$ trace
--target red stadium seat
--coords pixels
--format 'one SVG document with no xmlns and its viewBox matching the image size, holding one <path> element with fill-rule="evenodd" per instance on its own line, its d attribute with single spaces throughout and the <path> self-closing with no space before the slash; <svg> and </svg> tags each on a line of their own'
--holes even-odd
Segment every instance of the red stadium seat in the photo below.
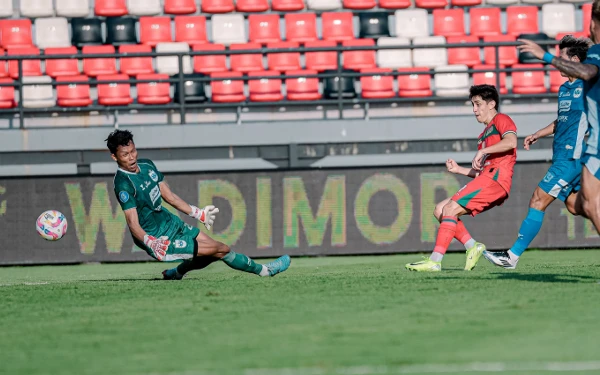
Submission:
<svg viewBox="0 0 600 375">
<path fill-rule="evenodd" d="M 201 0 L 201 12 L 206 13 L 224 13 L 233 12 L 235 9 L 233 0 Z"/>
<path fill-rule="evenodd" d="M 15 99 L 15 88 L 12 86 L 0 86 L 0 109 L 7 109 L 12 108 L 16 106 Z M 14 81 L 8 78 L 0 78 L 0 83 L 13 83 Z"/>
<path fill-rule="evenodd" d="M 6 61 L 2 60 L 1 62 L 0 60 L 0 78 L 4 78 L 9 76 L 6 64 Z M 4 50 L 0 48 L 0 56 L 4 56 L 5 55 L 5 51 Z"/>
<path fill-rule="evenodd" d="M 260 71 L 258 72 L 252 72 L 247 75 L 250 77 L 263 76 L 274 77 L 272 78 L 264 78 L 249 80 L 249 93 L 250 101 L 263 102 L 271 102 L 283 100 L 283 96 L 281 92 L 282 86 L 282 81 L 280 77 L 280 72 L 274 71 Z"/>
<path fill-rule="evenodd" d="M 92 100 L 90 97 L 90 89 L 88 76 L 79 75 L 75 76 L 61 76 L 56 79 L 57 82 L 83 82 L 79 83 L 64 85 L 56 85 L 57 97 L 57 105 L 63 107 L 84 107 L 92 104 Z"/>
<path fill-rule="evenodd" d="M 537 6 L 510 6 L 506 8 L 507 24 L 507 34 L 517 36 L 521 34 L 534 34 L 539 32 L 538 21 L 538 10 Z"/>
<path fill-rule="evenodd" d="M 195 0 L 164 0 L 164 14 L 191 14 L 196 13 L 197 9 L 196 2 Z"/>
<path fill-rule="evenodd" d="M 544 93 L 547 91 L 545 85 L 545 75 L 544 71 L 523 71 L 519 72 L 512 72 L 513 92 L 516 94 L 529 94 Z M 511 68 L 516 69 L 530 69 L 543 68 L 543 64 L 516 64 Z"/>
<path fill-rule="evenodd" d="M 265 12 L 269 10 L 269 4 L 268 0 L 236 0 L 236 8 L 238 12 Z"/>
<path fill-rule="evenodd" d="M 501 34 L 501 13 L 500 8 L 488 7 L 474 7 L 469 10 L 470 20 L 470 35 L 481 37 L 492 35 L 497 35 Z"/>
<path fill-rule="evenodd" d="M 448 4 L 447 0 L 415 0 L 415 6 L 418 8 L 432 9 L 437 8 L 445 8 Z"/>
<path fill-rule="evenodd" d="M 337 61 L 337 53 L 334 51 L 322 51 L 317 52 L 305 52 L 305 60 L 306 68 L 310 70 L 314 70 L 321 71 L 332 69 L 337 69 L 338 66 Z M 315 41 L 311 42 L 307 42 L 305 45 L 306 48 L 317 48 L 336 47 L 337 43 L 334 41 Z"/>
<path fill-rule="evenodd" d="M 42 76 L 41 64 L 41 60 L 22 60 L 22 76 Z M 6 51 L 8 56 L 29 55 L 40 55 L 40 50 L 35 47 L 25 47 L 21 48 L 10 48 Z M 9 60 L 8 65 L 9 74 L 11 78 L 16 79 L 19 77 L 18 64 L 18 60 Z"/>
<path fill-rule="evenodd" d="M 112 75 L 117 74 L 116 63 L 116 58 L 112 57 L 108 57 L 104 58 L 84 58 L 83 63 L 83 73 L 91 77 L 102 75 Z M 82 54 L 108 54 L 115 53 L 115 48 L 111 45 L 105 45 L 101 46 L 84 46 L 82 49 Z"/>
<path fill-rule="evenodd" d="M 379 6 L 380 8 L 389 9 L 403 9 L 411 7 L 411 0 L 379 0 Z"/>
<path fill-rule="evenodd" d="M 279 15 L 275 14 L 268 14 L 264 15 L 252 15 L 248 16 L 249 26 L 249 41 L 264 44 L 281 41 L 279 19 Z"/>
<path fill-rule="evenodd" d="M 216 72 L 224 72 L 228 70 L 226 62 L 226 55 L 222 54 L 223 55 L 200 55 L 194 56 L 194 71 L 198 73 L 208 74 Z M 225 46 L 221 44 L 200 44 L 193 46 L 193 51 L 225 51 Z"/>
<path fill-rule="evenodd" d="M 482 0 L 451 0 L 451 4 L 452 6 L 471 7 L 475 7 L 482 4 Z"/>
<path fill-rule="evenodd" d="M 473 73 L 473 85 L 489 84 L 497 87 L 496 77 L 496 73 L 494 72 L 495 66 L 493 65 L 477 65 L 472 68 L 475 70 L 485 70 L 487 72 Z M 501 71 L 500 75 L 500 94 L 507 94 L 508 92 L 506 85 L 506 73 L 502 72 Z M 504 66 L 500 66 L 500 68 L 504 68 Z"/>
<path fill-rule="evenodd" d="M 517 52 L 516 47 L 512 46 L 505 46 L 503 47 L 499 47 L 499 64 L 507 66 L 510 66 L 518 62 Z M 483 41 L 488 43 L 499 42 L 512 42 L 516 41 L 516 37 L 511 35 L 492 35 L 483 37 Z M 484 60 L 486 65 L 496 65 L 496 58 L 495 47 L 484 47 Z"/>
<path fill-rule="evenodd" d="M 303 10 L 305 7 L 304 0 L 271 0 L 271 7 L 273 11 L 286 12 L 296 11 Z"/>
<path fill-rule="evenodd" d="M 550 92 L 555 93 L 559 91 L 560 86 L 568 80 L 567 77 L 563 77 L 559 71 L 555 69 L 551 69 L 549 73 L 550 79 Z"/>
<path fill-rule="evenodd" d="M 300 52 L 290 52 L 288 53 L 268 53 L 267 58 L 269 70 L 273 70 L 283 72 L 291 70 L 297 70 L 301 69 L 300 60 Z M 298 48 L 300 43 L 294 42 L 276 42 L 274 43 L 269 43 L 266 48 L 273 49 Z"/>
<path fill-rule="evenodd" d="M 479 47 L 466 47 L 462 48 L 448 48 L 448 64 L 452 65 L 457 64 L 462 64 L 466 65 L 470 67 L 476 65 L 481 64 L 480 49 Z M 479 43 L 479 38 L 475 36 L 455 36 L 447 38 L 447 44 L 470 43 Z"/>
<path fill-rule="evenodd" d="M 112 75 L 101 75 L 97 77 L 98 83 L 97 89 L 98 95 L 98 103 L 107 106 L 118 106 L 131 104 L 133 101 L 130 94 L 130 83 L 116 83 L 113 81 L 126 80 L 130 78 L 124 74 L 114 74 Z M 99 83 L 101 82 L 108 82 L 106 83 Z"/>
<path fill-rule="evenodd" d="M 398 75 L 399 97 L 425 97 L 432 96 L 433 93 L 431 89 L 431 74 L 418 74 L 403 75 Z M 429 68 L 425 67 L 415 67 L 411 68 L 404 68 L 398 69 L 398 72 L 410 72 L 429 71 Z"/>
<path fill-rule="evenodd" d="M 433 10 L 434 30 L 434 35 L 445 36 L 445 37 L 452 36 L 461 36 L 465 35 L 464 20 L 464 11 L 460 8 L 453 8 L 451 9 L 437 9 Z"/>
<path fill-rule="evenodd" d="M 80 75 L 78 63 L 78 59 L 49 59 L 45 60 L 45 70 L 46 74 L 54 78 L 62 76 L 76 76 Z M 75 55 L 79 52 L 75 46 L 64 48 L 46 48 L 44 52 L 45 55 Z"/>
<path fill-rule="evenodd" d="M 323 40 L 332 40 L 338 42 L 354 39 L 353 22 L 353 16 L 351 12 L 324 12 L 321 16 L 322 24 Z"/>
<path fill-rule="evenodd" d="M 356 50 L 352 51 L 343 51 L 343 67 L 346 69 L 358 70 L 372 68 L 376 68 L 376 54 L 375 50 Z M 342 42 L 342 46 L 347 47 L 356 47 L 375 46 L 375 43 L 373 39 L 358 39 L 356 40 L 350 40 Z"/>
<path fill-rule="evenodd" d="M 177 16 L 175 19 L 175 42 L 185 42 L 191 45 L 208 43 L 206 32 L 206 18 L 203 16 Z"/>
<path fill-rule="evenodd" d="M 349 9 L 369 9 L 374 8 L 377 4 L 375 0 L 344 0 L 343 3 L 344 8 Z"/>
<path fill-rule="evenodd" d="M 246 73 L 253 71 L 260 71 L 264 70 L 263 65 L 262 59 L 262 55 L 259 51 L 258 53 L 240 54 L 234 54 L 230 55 L 231 70 Z M 243 43 L 241 44 L 231 44 L 229 48 L 231 51 L 238 50 L 252 50 L 256 49 L 259 50 L 261 49 L 261 45 L 257 43 Z"/>
<path fill-rule="evenodd" d="M 126 3 L 126 0 L 95 0 L 94 11 L 95 15 L 99 16 L 110 17 L 114 17 L 126 15 L 128 11 Z"/>
<path fill-rule="evenodd" d="M 287 100 L 302 101 L 319 100 L 322 96 L 319 92 L 319 82 L 318 78 L 308 78 L 303 77 L 299 78 L 290 78 L 286 79 Z M 319 72 L 312 70 L 296 70 L 285 72 L 285 74 L 289 76 L 311 75 L 315 75 Z"/>
<path fill-rule="evenodd" d="M 160 104 L 166 104 L 171 102 L 170 91 L 170 86 L 169 82 L 154 82 L 150 83 L 136 83 L 137 91 L 137 99 L 139 104 L 151 104 L 155 105 Z M 168 80 L 169 76 L 166 74 L 141 74 L 136 77 L 139 80 Z"/>
<path fill-rule="evenodd" d="M 365 69 L 361 70 L 361 73 L 373 73 L 373 76 L 362 76 L 360 79 L 362 90 L 362 97 L 371 99 L 390 98 L 396 96 L 394 89 L 394 76 L 382 76 L 381 73 L 387 73 L 392 72 L 392 69 L 386 68 L 372 68 L 370 69 Z"/>
<path fill-rule="evenodd" d="M 587 36 L 590 36 L 590 28 L 592 12 L 592 8 L 593 4 L 591 3 L 585 3 L 587 4 L 583 4 L 581 8 L 583 17 L 583 29 L 582 31 L 586 33 Z"/>
<path fill-rule="evenodd" d="M 210 78 L 218 78 L 219 80 L 211 81 L 212 101 L 215 102 L 240 102 L 245 100 L 246 98 L 244 94 L 244 84 L 242 80 L 230 80 L 230 78 L 239 78 L 244 75 L 240 72 L 222 72 L 220 73 L 212 73 Z"/>
<path fill-rule="evenodd" d="M 162 17 L 140 17 L 139 21 L 140 31 L 140 43 L 152 46 L 156 46 L 156 44 L 164 42 L 172 42 L 171 27 L 171 18 L 166 16 Z"/>
<path fill-rule="evenodd" d="M 32 27 L 30 19 L 7 19 L 0 21 L 0 28 L 1 46 L 4 48 L 16 48 L 29 47 L 33 46 L 32 37 Z"/>
<path fill-rule="evenodd" d="M 139 74 L 149 74 L 154 72 L 152 61 L 152 57 L 134 57 L 128 58 L 122 57 L 120 60 L 120 69 L 121 73 L 131 76 L 135 76 Z M 119 53 L 152 53 L 152 48 L 148 45 L 121 45 L 119 48 Z"/>
<path fill-rule="evenodd" d="M 317 40 L 316 13 L 289 13 L 285 15 L 286 37 L 287 41 L 293 41 L 301 43 L 304 43 Z"/>
</svg>

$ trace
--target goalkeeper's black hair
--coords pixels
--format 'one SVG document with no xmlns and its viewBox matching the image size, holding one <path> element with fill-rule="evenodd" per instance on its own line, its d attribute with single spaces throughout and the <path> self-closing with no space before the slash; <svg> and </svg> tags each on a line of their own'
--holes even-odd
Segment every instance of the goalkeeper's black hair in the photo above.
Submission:
<svg viewBox="0 0 600 375">
<path fill-rule="evenodd" d="M 133 134 L 128 130 L 120 130 L 118 129 L 109 134 L 106 140 L 108 149 L 110 150 L 111 154 L 116 154 L 119 146 L 127 146 L 131 142 L 133 142 Z"/>
<path fill-rule="evenodd" d="M 561 51 L 566 48 L 566 53 L 569 58 L 576 56 L 578 57 L 580 62 L 583 62 L 587 57 L 587 51 L 591 45 L 591 41 L 587 38 L 577 38 L 572 35 L 565 35 L 560 41 L 559 48 Z"/>
<path fill-rule="evenodd" d="M 495 86 L 486 84 L 477 85 L 471 86 L 469 96 L 469 100 L 476 96 L 480 96 L 487 104 L 492 100 L 496 101 L 495 102 L 495 107 L 496 111 L 499 111 L 499 95 L 497 90 Z"/>
</svg>

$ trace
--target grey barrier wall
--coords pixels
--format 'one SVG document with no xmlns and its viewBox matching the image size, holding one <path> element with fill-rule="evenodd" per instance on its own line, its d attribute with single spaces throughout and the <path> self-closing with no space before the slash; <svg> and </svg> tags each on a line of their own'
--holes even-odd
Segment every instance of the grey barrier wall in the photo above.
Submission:
<svg viewBox="0 0 600 375">
<path fill-rule="evenodd" d="M 432 215 L 434 205 L 460 188 L 469 179 L 448 174 L 443 167 L 420 167 L 409 167 L 199 174 L 167 174 L 166 178 L 174 191 L 189 202 L 201 206 L 213 203 L 222 210 L 210 235 L 240 251 L 256 257 L 269 257 L 286 253 L 294 255 L 370 254 L 430 251 L 434 243 L 438 224 Z M 132 261 L 151 260 L 144 252 L 134 246 L 122 212 L 114 196 L 112 176 L 99 177 L 68 177 L 0 179 L 0 232 L 4 242 L 0 254 L 0 264 L 27 264 Z M 466 226 L 477 240 L 484 242 L 492 249 L 508 248 L 514 241 L 521 221 L 526 214 L 531 193 L 548 168 L 548 163 L 523 163 L 516 166 L 511 196 L 505 204 L 477 217 L 464 219 Z M 600 247 L 600 239 L 589 221 L 569 215 L 561 203 L 557 202 L 549 208 L 542 231 L 531 246 L 540 248 Z M 35 218 L 46 209 L 57 209 L 65 214 L 69 223 L 68 234 L 58 242 L 46 242 L 35 232 Z M 459 243 L 453 243 L 452 250 L 462 249 Z M 185 221 L 193 223 L 186 215 L 180 214 Z"/>
</svg>

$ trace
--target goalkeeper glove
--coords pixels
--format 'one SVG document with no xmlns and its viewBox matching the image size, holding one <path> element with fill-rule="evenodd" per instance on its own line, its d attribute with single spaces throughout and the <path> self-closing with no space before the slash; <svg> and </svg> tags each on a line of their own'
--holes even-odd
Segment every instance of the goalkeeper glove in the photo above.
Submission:
<svg viewBox="0 0 600 375">
<path fill-rule="evenodd" d="M 170 242 L 166 236 L 163 236 L 157 239 L 156 237 L 148 235 L 144 235 L 144 244 L 152 250 L 157 260 L 161 261 L 165 258 Z"/>
<path fill-rule="evenodd" d="M 206 226 L 209 231 L 214 222 L 216 213 L 218 213 L 219 209 L 212 205 L 207 206 L 200 210 L 197 206 L 190 205 L 192 210 L 189 216 L 193 217 L 197 219 Z"/>
</svg>

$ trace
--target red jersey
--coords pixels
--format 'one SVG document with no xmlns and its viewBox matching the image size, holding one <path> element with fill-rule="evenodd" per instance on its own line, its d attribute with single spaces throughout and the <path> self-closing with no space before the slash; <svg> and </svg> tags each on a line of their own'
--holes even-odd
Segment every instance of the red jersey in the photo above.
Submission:
<svg viewBox="0 0 600 375">
<path fill-rule="evenodd" d="M 483 170 L 479 175 L 491 178 L 498 182 L 507 193 L 510 193 L 514 166 L 516 162 L 516 148 L 505 152 L 494 154 L 489 154 L 485 160 Z M 478 139 L 478 150 L 499 143 L 506 134 L 512 133 L 516 135 L 517 128 L 512 119 L 507 115 L 498 113 L 486 127 L 480 135 Z"/>
</svg>

